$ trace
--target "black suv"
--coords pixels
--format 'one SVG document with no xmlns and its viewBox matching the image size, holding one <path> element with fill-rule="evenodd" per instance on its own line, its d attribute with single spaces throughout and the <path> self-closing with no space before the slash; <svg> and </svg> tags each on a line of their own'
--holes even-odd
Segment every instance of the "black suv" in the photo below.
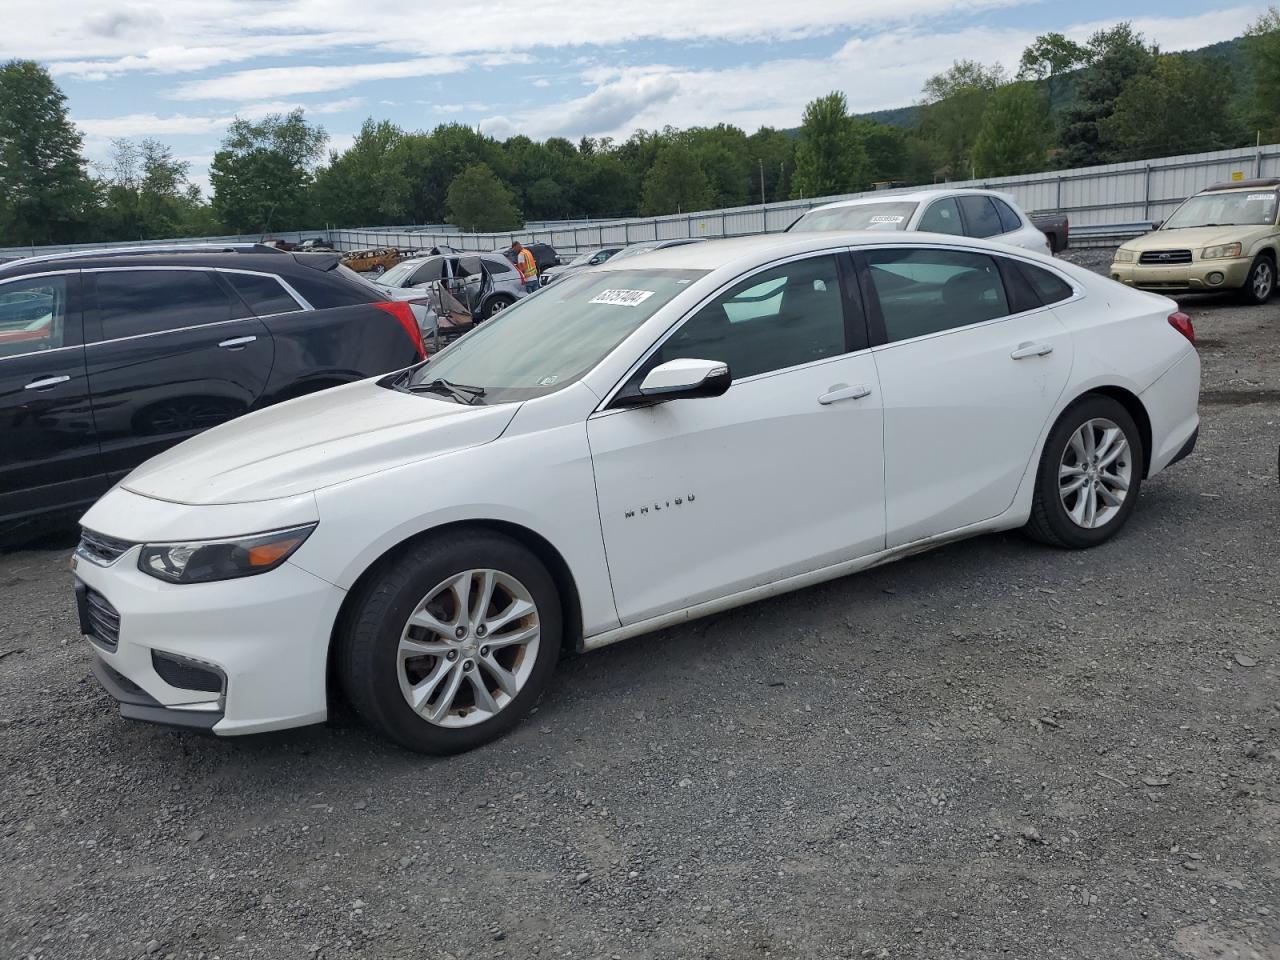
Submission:
<svg viewBox="0 0 1280 960">
<path fill-rule="evenodd" d="M 389 301 L 382 292 L 339 264 L 337 254 L 291 254 L 260 245 L 105 250 L 31 258 L 0 266 L 0 533 L 11 533 L 34 518 L 85 507 L 139 463 L 200 431 L 260 407 L 336 385 L 404 368 L 425 356 L 420 328 L 409 303 Z"/>
</svg>

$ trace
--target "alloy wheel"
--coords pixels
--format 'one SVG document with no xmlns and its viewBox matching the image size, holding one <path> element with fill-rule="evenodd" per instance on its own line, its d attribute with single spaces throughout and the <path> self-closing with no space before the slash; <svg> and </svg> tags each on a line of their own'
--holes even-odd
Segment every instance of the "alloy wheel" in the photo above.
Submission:
<svg viewBox="0 0 1280 960">
<path fill-rule="evenodd" d="M 444 727 L 468 727 L 489 720 L 507 706 L 526 684 L 537 660 L 541 632 L 538 609 L 529 590 L 514 576 L 492 569 L 470 569 L 438 584 L 418 603 L 403 629 L 397 652 L 397 670 L 400 689 L 410 707 L 427 722 Z"/>
<path fill-rule="evenodd" d="M 1061 456 L 1059 470 L 1059 494 L 1066 513 L 1077 526 L 1087 529 L 1097 529 L 1109 523 L 1121 509 L 1128 494 L 1132 478 L 1133 461 L 1128 440 L 1123 430 L 1114 421 L 1104 418 L 1094 418 L 1084 423 L 1071 435 Z"/>
<path fill-rule="evenodd" d="M 1260 301 L 1266 301 L 1270 296 L 1273 284 L 1273 275 L 1271 265 L 1265 260 L 1261 260 L 1255 268 L 1253 276 L 1253 291 L 1256 298 Z"/>
</svg>

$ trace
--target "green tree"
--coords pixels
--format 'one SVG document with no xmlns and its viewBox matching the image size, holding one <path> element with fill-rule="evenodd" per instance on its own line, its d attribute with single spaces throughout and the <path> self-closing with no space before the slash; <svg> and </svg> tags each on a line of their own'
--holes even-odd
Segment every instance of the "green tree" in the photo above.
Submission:
<svg viewBox="0 0 1280 960">
<path fill-rule="evenodd" d="M 398 148 L 404 135 L 400 128 L 388 121 L 377 122 L 371 118 L 365 120 L 351 146 L 342 153 L 331 152 L 328 165 L 317 171 L 312 194 L 314 208 L 313 221 L 349 226 L 401 223 L 407 216 L 409 186 Z"/>
<path fill-rule="evenodd" d="M 1251 125 L 1270 141 L 1280 135 L 1280 8 L 1272 6 L 1247 29 L 1243 44 L 1246 61 L 1252 75 L 1252 87 L 1248 92 L 1249 118 Z"/>
<path fill-rule="evenodd" d="M 408 185 L 406 212 L 409 219 L 417 223 L 443 223 L 446 219 L 446 200 L 448 189 L 459 174 L 472 164 L 484 163 L 501 179 L 507 179 L 511 168 L 510 160 L 497 141 L 463 124 L 446 124 L 437 127 L 429 133 L 406 134 L 401 140 L 392 162 L 398 165 Z"/>
<path fill-rule="evenodd" d="M 1123 22 L 1107 30 L 1099 30 L 1089 40 L 1087 46 L 1089 63 L 1076 82 L 1076 101 L 1064 112 L 1063 149 L 1058 158 L 1059 166 L 1068 168 L 1112 162 L 1120 158 L 1117 151 L 1105 142 L 1102 133 L 1103 123 L 1114 113 L 1118 99 L 1129 86 L 1155 69 L 1158 48 L 1146 42 L 1142 35 L 1134 30 L 1131 23 Z"/>
<path fill-rule="evenodd" d="M 1069 39 L 1059 32 L 1051 32 L 1037 37 L 1035 41 L 1023 51 L 1017 77 L 1022 80 L 1035 80 L 1045 82 L 1051 107 L 1061 93 L 1061 79 L 1064 75 L 1080 67 L 1089 61 L 1090 54 L 1087 48 Z"/>
<path fill-rule="evenodd" d="M 1221 65 L 1182 55 L 1161 55 L 1152 72 L 1138 77 L 1119 96 L 1113 114 L 1101 122 L 1102 142 L 1122 161 L 1166 155 L 1209 151 L 1239 144 L 1244 136 L 1231 108 L 1233 87 L 1231 77 Z"/>
<path fill-rule="evenodd" d="M 0 243 L 35 244 L 81 240 L 94 196 L 81 153 L 82 138 L 69 119 L 65 96 L 44 68 L 31 61 L 12 60 L 0 66 Z"/>
<path fill-rule="evenodd" d="M 994 92 L 987 107 L 972 153 L 971 164 L 979 176 L 988 177 L 1037 172 L 1043 169 L 1053 141 L 1053 135 L 1046 98 L 1033 82 L 1020 81 L 1005 85 Z"/>
<path fill-rule="evenodd" d="M 920 125 L 922 134 L 935 143 L 944 167 L 952 178 L 967 179 L 972 175 L 971 153 L 987 107 L 995 91 L 1007 81 L 1003 69 L 999 64 L 988 67 L 974 60 L 956 60 L 947 71 L 930 77 L 924 85 Z"/>
<path fill-rule="evenodd" d="M 468 166 L 455 178 L 448 188 L 446 202 L 446 214 L 449 221 L 464 231 L 477 232 L 489 232 L 516 229 L 522 225 L 512 192 L 486 163 L 475 163 Z"/>
<path fill-rule="evenodd" d="M 268 232 L 302 228 L 307 225 L 312 177 L 311 168 L 321 157 L 328 138 L 323 128 L 308 124 L 301 108 L 284 115 L 272 114 L 255 123 L 238 118 L 232 123 L 210 167 L 214 212 L 226 226 L 236 232 Z"/>
<path fill-rule="evenodd" d="M 209 209 L 194 186 L 187 181 L 189 164 L 174 157 L 171 148 L 153 139 L 145 139 L 138 144 L 125 138 L 112 141 L 112 155 L 102 184 L 98 232 L 104 239 L 113 240 L 165 238 L 208 234 L 216 229 Z"/>
<path fill-rule="evenodd" d="M 660 150 L 654 163 L 644 178 L 641 208 L 642 215 L 657 215 L 705 210 L 712 206 L 713 188 L 692 152 L 683 144 L 671 143 Z"/>
<path fill-rule="evenodd" d="M 796 170 L 791 193 L 796 197 L 815 197 L 859 191 L 868 185 L 866 150 L 848 113 L 846 96 L 840 92 L 833 92 L 809 103 L 804 111 L 800 135 L 801 139 L 796 151 Z"/>
<path fill-rule="evenodd" d="M 765 181 L 765 201 L 770 202 L 786 200 L 791 196 L 791 183 L 795 170 L 795 157 L 798 141 L 793 135 L 768 127 L 763 127 L 748 137 L 746 146 L 748 158 L 755 166 L 752 177 L 751 200 L 755 201 L 759 184 L 759 177 L 762 167 Z"/>
</svg>

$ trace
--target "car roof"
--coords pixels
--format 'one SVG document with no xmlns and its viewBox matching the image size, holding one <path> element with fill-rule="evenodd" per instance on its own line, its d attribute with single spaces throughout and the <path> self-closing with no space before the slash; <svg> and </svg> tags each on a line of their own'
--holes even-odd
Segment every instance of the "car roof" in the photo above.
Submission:
<svg viewBox="0 0 1280 960">
<path fill-rule="evenodd" d="M 179 266 L 251 270 L 273 273 L 287 272 L 302 266 L 318 265 L 338 255 L 332 252 L 309 253 L 303 252 L 295 254 L 268 247 L 230 249 L 213 247 L 208 249 L 182 248 L 171 250 L 144 248 L 118 248 L 25 258 L 0 265 L 0 277 L 108 266 L 115 267 Z"/>
<path fill-rule="evenodd" d="M 995 242 L 966 237 L 919 232 L 853 231 L 814 231 L 801 233 L 777 233 L 721 239 L 661 248 L 619 261 L 613 257 L 592 270 L 618 272 L 637 269 L 688 269 L 711 271 L 730 266 L 749 269 L 755 264 L 764 264 L 789 256 L 844 247 L 934 244 L 969 247 L 983 251 L 1036 258 L 1036 253 Z"/>
<path fill-rule="evenodd" d="M 918 203 L 943 197 L 973 195 L 996 196 L 1006 200 L 1012 199 L 1011 195 L 997 190 L 974 188 L 945 188 L 903 192 L 888 192 L 833 202 L 815 207 L 810 211 L 889 202 L 913 202 Z"/>
</svg>

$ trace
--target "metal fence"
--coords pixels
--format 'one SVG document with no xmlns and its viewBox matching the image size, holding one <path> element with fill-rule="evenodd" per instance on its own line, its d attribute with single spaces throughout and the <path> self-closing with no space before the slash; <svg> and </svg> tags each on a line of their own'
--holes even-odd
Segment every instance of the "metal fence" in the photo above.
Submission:
<svg viewBox="0 0 1280 960">
<path fill-rule="evenodd" d="M 947 183 L 947 187 L 987 187 L 1011 193 L 1027 211 L 1066 213 L 1072 221 L 1072 246 L 1109 246 L 1147 231 L 1153 222 L 1162 220 L 1184 199 L 1214 182 L 1280 175 L 1280 144 L 1255 147 L 1009 177 Z M 340 251 L 391 246 L 419 250 L 441 245 L 468 250 L 507 248 L 513 240 L 551 243 L 559 252 L 570 254 L 597 246 L 689 237 L 725 237 L 781 231 L 808 209 L 831 201 L 871 195 L 862 193 L 646 218 L 528 223 L 520 232 L 464 233 L 446 225 L 369 227 L 271 234 L 290 243 L 306 237 L 326 236 Z M 0 257 L 121 245 L 117 243 L 0 249 Z M 162 246 L 180 242 L 252 242 L 259 236 L 146 241 L 136 245 Z M 888 196 L 922 187 L 874 192 L 876 196 Z"/>
</svg>

